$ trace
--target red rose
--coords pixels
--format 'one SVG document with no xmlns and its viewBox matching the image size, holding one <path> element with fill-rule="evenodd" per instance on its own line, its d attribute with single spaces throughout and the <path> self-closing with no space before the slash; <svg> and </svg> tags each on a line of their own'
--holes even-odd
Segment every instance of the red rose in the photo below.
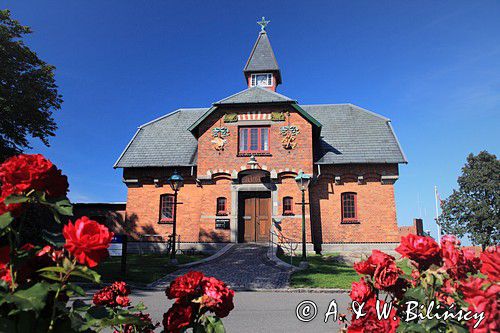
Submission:
<svg viewBox="0 0 500 333">
<path fill-rule="evenodd" d="M 194 318 L 195 309 L 193 304 L 186 304 L 176 303 L 164 314 L 163 321 L 163 325 L 166 332 L 180 332 L 182 328 L 190 326 Z"/>
<path fill-rule="evenodd" d="M 115 294 L 112 289 L 108 287 L 104 287 L 104 288 L 96 292 L 93 296 L 93 303 L 96 305 L 105 305 L 113 307 L 116 306 L 115 298 Z"/>
<path fill-rule="evenodd" d="M 500 330 L 500 313 L 499 305 L 500 285 L 496 284 L 491 284 L 486 280 L 478 278 L 470 278 L 459 287 L 464 295 L 464 299 L 469 305 L 469 310 L 477 313 L 484 312 L 484 318 L 478 326 L 479 327 L 473 328 L 477 321 L 473 320 L 468 322 L 470 332 L 480 333 L 497 332 Z"/>
<path fill-rule="evenodd" d="M 365 307 L 366 315 L 357 319 L 353 316 L 353 321 L 352 319 L 351 324 L 348 328 L 348 333 L 395 333 L 400 323 L 400 319 L 397 315 L 396 310 L 393 306 L 389 316 L 387 319 L 378 319 L 375 305 L 371 306 Z M 380 309 L 383 309 L 385 302 L 381 301 L 379 303 Z"/>
<path fill-rule="evenodd" d="M 188 296 L 201 295 L 201 289 L 200 283 L 204 277 L 203 273 L 196 271 L 191 271 L 183 275 L 178 277 L 172 281 L 170 285 L 166 290 L 166 294 L 169 299 L 180 298 Z"/>
<path fill-rule="evenodd" d="M 422 269 L 426 269 L 428 267 L 433 263 L 437 263 L 439 260 L 439 245 L 431 237 L 417 236 L 419 235 L 410 234 L 405 237 L 403 236 L 400 244 L 395 250 L 399 253 L 404 257 L 408 258 L 415 261 Z"/>
<path fill-rule="evenodd" d="M 372 254 L 367 260 L 359 262 L 354 264 L 354 269 L 360 274 L 373 276 L 377 266 L 382 265 L 389 261 L 394 261 L 395 259 L 394 257 L 387 254 L 378 250 L 372 250 Z"/>
<path fill-rule="evenodd" d="M 124 296 L 128 296 L 130 293 L 130 289 L 125 282 L 121 281 L 115 281 L 111 286 L 112 289 L 119 295 Z"/>
<path fill-rule="evenodd" d="M 359 282 L 353 282 L 350 294 L 351 299 L 360 303 L 362 303 L 371 300 L 369 301 L 374 300 L 374 296 L 375 296 L 372 288 L 371 285 L 366 282 L 364 278 L 361 278 Z"/>
<path fill-rule="evenodd" d="M 10 158 L 0 165 L 0 182 L 10 189 L 13 193 L 18 194 L 32 190 L 45 191 L 49 197 L 60 197 L 66 195 L 68 188 L 67 176 L 62 175 L 60 170 L 55 167 L 51 162 L 41 155 L 34 155 L 22 154 Z"/>
<path fill-rule="evenodd" d="M 90 267 L 93 267 L 108 256 L 108 247 L 114 234 L 108 230 L 108 228 L 84 216 L 83 218 L 77 219 L 74 225 L 70 221 L 63 229 L 63 234 L 66 240 L 66 244 L 64 246 L 77 260 L 81 264 L 86 264 Z"/>
<path fill-rule="evenodd" d="M 475 257 L 475 251 L 468 249 L 463 250 L 458 247 L 460 243 L 455 237 L 449 236 L 441 242 L 441 255 L 444 262 L 443 266 L 451 277 L 455 279 L 466 279 L 469 273 L 476 274 L 481 265 L 479 258 Z"/>
<path fill-rule="evenodd" d="M 215 313 L 217 317 L 221 318 L 226 317 L 229 313 L 234 307 L 233 300 L 234 295 L 234 291 L 228 288 L 225 283 L 215 278 L 211 277 L 205 277 L 202 281 L 202 289 L 204 294 L 203 296 L 202 305 L 208 308 Z"/>
<path fill-rule="evenodd" d="M 376 268 L 374 275 L 374 284 L 375 288 L 380 289 L 388 289 L 395 285 L 401 273 L 403 273 L 402 270 L 397 267 L 394 261 L 381 265 Z"/>
<path fill-rule="evenodd" d="M 488 248 L 479 256 L 482 262 L 481 273 L 485 274 L 491 279 L 495 281 L 500 281 L 500 246 L 493 246 Z"/>
<path fill-rule="evenodd" d="M 126 296 L 119 296 L 121 295 L 117 296 L 115 300 L 116 304 L 117 304 L 122 307 L 125 307 L 130 305 L 130 299 Z"/>
<path fill-rule="evenodd" d="M 375 270 L 375 266 L 372 266 L 370 262 L 367 260 L 355 263 L 354 264 L 354 268 L 357 273 L 363 275 L 373 275 L 373 274 Z"/>
<path fill-rule="evenodd" d="M 5 246 L 0 248 L 0 279 L 5 281 L 5 282 L 9 283 L 12 281 L 11 276 L 10 267 L 9 269 L 10 257 L 10 248 L 9 246 Z"/>
</svg>

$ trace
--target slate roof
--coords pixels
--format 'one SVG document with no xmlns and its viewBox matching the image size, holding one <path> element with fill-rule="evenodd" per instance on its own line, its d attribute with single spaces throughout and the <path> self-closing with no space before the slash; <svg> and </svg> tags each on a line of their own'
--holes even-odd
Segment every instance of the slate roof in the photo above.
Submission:
<svg viewBox="0 0 500 333">
<path fill-rule="evenodd" d="M 375 163 L 407 163 L 406 159 L 388 119 L 352 104 L 330 104 L 326 105 L 301 105 L 300 108 L 304 110 L 322 125 L 321 136 L 316 148 L 315 163 L 320 164 Z M 114 168 L 135 167 L 196 166 L 197 158 L 197 140 L 188 129 L 207 112 L 210 108 L 198 108 L 196 109 L 180 109 L 141 126 L 116 162 Z"/>
<path fill-rule="evenodd" d="M 285 96 L 267 89 L 258 86 L 254 86 L 237 93 L 214 103 L 214 105 L 235 104 L 267 103 L 293 102 L 295 101 Z"/>
<path fill-rule="evenodd" d="M 357 106 L 350 104 L 330 104 L 328 105 L 300 105 L 305 111 L 322 123 L 321 137 L 316 147 L 315 164 L 377 163 L 408 163 L 393 130 L 389 119 Z"/>
<path fill-rule="evenodd" d="M 114 168 L 137 167 L 154 167 L 177 166 L 187 166 L 196 165 L 197 151 L 197 139 L 188 131 L 188 127 L 203 115 L 209 108 L 196 108 L 194 109 L 180 109 L 140 126 L 136 133 L 123 152 L 115 164 Z"/>
<path fill-rule="evenodd" d="M 255 43 L 248 59 L 244 68 L 244 73 L 249 72 L 254 72 L 277 71 L 278 73 L 278 83 L 281 83 L 281 75 L 280 70 L 278 65 L 266 31 L 261 31 Z"/>
</svg>

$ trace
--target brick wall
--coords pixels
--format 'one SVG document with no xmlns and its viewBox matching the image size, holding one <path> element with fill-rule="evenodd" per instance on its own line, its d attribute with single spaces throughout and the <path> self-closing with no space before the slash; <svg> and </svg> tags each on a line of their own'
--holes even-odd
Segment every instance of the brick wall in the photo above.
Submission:
<svg viewBox="0 0 500 333">
<path fill-rule="evenodd" d="M 325 166 L 320 169 L 322 173 L 317 182 L 311 187 L 310 198 L 312 214 L 312 226 L 315 243 L 344 242 L 395 242 L 399 241 L 394 193 L 394 188 L 392 184 L 385 185 L 381 184 L 380 175 L 398 175 L 398 165 L 381 165 L 351 165 Z M 357 192 L 357 202 L 358 224 L 343 224 L 341 214 L 341 196 L 342 192 Z M 363 181 L 359 185 L 357 179 L 358 175 L 363 175 Z M 335 183 L 335 176 L 340 176 L 340 182 Z"/>
<path fill-rule="evenodd" d="M 221 170 L 230 174 L 233 170 L 240 171 L 246 166 L 249 159 L 249 156 L 238 156 L 238 126 L 242 126 L 246 122 L 225 123 L 221 120 L 226 113 L 235 113 L 240 114 L 250 112 L 260 112 L 264 114 L 286 111 L 290 111 L 290 125 L 298 126 L 300 133 L 296 138 L 297 145 L 296 149 L 287 150 L 282 147 L 280 127 L 288 124 L 288 122 L 257 121 L 252 124 L 265 124 L 270 126 L 269 140 L 270 150 L 270 156 L 256 156 L 259 165 L 269 171 L 288 168 L 297 170 L 301 169 L 306 173 L 313 173 L 312 125 L 292 108 L 288 106 L 276 106 L 271 107 L 240 108 L 236 107 L 226 107 L 215 112 L 200 125 L 200 136 L 198 140 L 198 177 L 205 177 L 208 171 Z M 222 126 L 227 127 L 231 134 L 226 138 L 227 144 L 222 151 L 215 150 L 211 141 L 213 140 L 212 129 Z"/>
</svg>

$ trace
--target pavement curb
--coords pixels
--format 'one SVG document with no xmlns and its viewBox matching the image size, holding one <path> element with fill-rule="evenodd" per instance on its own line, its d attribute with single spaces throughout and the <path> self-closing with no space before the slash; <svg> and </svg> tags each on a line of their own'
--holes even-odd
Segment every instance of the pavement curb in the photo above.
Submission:
<svg viewBox="0 0 500 333">
<path fill-rule="evenodd" d="M 291 273 L 302 270 L 305 268 L 300 268 L 287 263 L 280 259 L 276 256 L 276 255 L 278 247 L 273 245 L 271 246 L 270 246 L 268 251 L 266 251 L 266 255 L 268 259 L 274 263 L 279 267 L 288 271 Z"/>
</svg>

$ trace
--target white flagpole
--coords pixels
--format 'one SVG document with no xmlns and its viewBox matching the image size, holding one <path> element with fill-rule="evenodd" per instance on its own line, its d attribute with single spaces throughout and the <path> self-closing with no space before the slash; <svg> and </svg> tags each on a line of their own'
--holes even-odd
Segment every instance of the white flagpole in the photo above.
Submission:
<svg viewBox="0 0 500 333">
<path fill-rule="evenodd" d="M 441 227 L 439 219 L 439 209 L 438 200 L 439 202 L 437 186 L 435 186 L 435 205 L 436 215 L 435 220 L 437 225 L 438 237 L 438 243 L 440 243 L 441 235 Z"/>
</svg>

